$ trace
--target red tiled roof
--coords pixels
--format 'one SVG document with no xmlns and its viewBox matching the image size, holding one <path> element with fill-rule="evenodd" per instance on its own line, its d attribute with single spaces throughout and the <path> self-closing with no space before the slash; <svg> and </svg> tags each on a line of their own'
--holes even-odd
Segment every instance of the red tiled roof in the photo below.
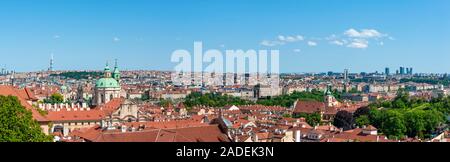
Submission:
<svg viewBox="0 0 450 162">
<path fill-rule="evenodd" d="M 74 135 L 85 139 L 92 142 L 230 142 L 226 135 L 222 133 L 217 125 L 207 125 L 209 126 L 190 127 L 186 128 L 168 129 L 156 129 L 131 132 L 107 131 L 102 131 L 99 127 L 91 129 L 87 131 L 83 132 L 78 132 Z"/>
<path fill-rule="evenodd" d="M 78 109 L 76 112 L 73 108 L 69 111 L 66 109 L 62 109 L 59 111 L 50 111 L 47 116 L 48 120 L 53 121 L 97 121 L 102 119 L 108 115 L 109 115 L 119 108 L 121 104 L 126 100 L 122 98 L 116 98 L 118 99 L 114 99 L 109 102 L 105 104 L 89 110 L 84 110 L 82 111 Z"/>
<path fill-rule="evenodd" d="M 18 89 L 14 87 L 10 86 L 6 86 L 0 85 L 0 95 L 9 96 L 16 96 L 19 100 L 22 103 L 20 104 L 26 108 L 26 109 L 31 110 L 33 118 L 39 122 L 44 122 L 48 121 L 45 116 L 41 115 L 34 107 L 27 102 L 27 100 L 30 100 L 34 98 L 35 97 L 26 91 L 28 90 L 22 89 Z"/>
<path fill-rule="evenodd" d="M 325 109 L 325 104 L 323 102 L 313 101 L 297 101 L 297 105 L 296 103 L 294 111 L 296 113 L 313 113 L 321 111 Z"/>
<path fill-rule="evenodd" d="M 126 126 L 131 127 L 131 126 L 136 127 L 142 125 L 143 125 L 147 128 L 154 129 L 167 129 L 182 128 L 191 127 L 206 126 L 210 124 L 206 123 L 201 123 L 201 121 L 200 120 L 192 119 L 188 119 L 186 120 L 175 120 L 159 122 L 134 122 L 124 123 Z"/>
<path fill-rule="evenodd" d="M 270 137 L 270 133 L 268 132 L 259 132 L 261 133 L 256 133 L 257 136 L 259 140 L 265 139 L 269 139 Z"/>
<path fill-rule="evenodd" d="M 377 142 L 377 135 L 367 135 L 361 132 L 364 130 L 360 128 L 356 128 L 356 129 L 349 130 L 335 135 L 335 138 L 338 138 L 350 140 L 356 140 L 362 142 Z M 379 142 L 393 142 L 390 140 L 385 139 L 385 136 L 378 136 Z"/>
<path fill-rule="evenodd" d="M 89 110 L 79 111 L 81 110 L 73 111 L 74 110 L 68 111 L 64 109 L 63 109 L 60 111 L 50 111 L 47 116 L 48 120 L 53 121 L 96 121 L 101 120 L 104 116 L 105 118 L 105 112 L 100 110 Z"/>
<path fill-rule="evenodd" d="M 377 128 L 371 125 L 367 126 L 364 130 L 375 131 L 377 130 Z"/>
</svg>

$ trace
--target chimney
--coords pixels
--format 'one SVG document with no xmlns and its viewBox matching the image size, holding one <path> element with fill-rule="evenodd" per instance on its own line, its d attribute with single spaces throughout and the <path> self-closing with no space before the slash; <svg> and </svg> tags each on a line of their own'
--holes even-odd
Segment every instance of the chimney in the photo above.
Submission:
<svg viewBox="0 0 450 162">
<path fill-rule="evenodd" d="M 301 131 L 299 130 L 297 130 L 295 136 L 295 142 L 301 142 Z"/>
</svg>

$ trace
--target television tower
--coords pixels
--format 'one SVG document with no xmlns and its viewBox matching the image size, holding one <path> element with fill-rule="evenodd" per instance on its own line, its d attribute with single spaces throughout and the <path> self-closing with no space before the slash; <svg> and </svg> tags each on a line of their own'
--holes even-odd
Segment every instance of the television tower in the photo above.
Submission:
<svg viewBox="0 0 450 162">
<path fill-rule="evenodd" d="M 50 65 L 48 70 L 51 72 L 53 71 L 54 60 L 54 56 L 52 52 L 50 60 Z"/>
</svg>

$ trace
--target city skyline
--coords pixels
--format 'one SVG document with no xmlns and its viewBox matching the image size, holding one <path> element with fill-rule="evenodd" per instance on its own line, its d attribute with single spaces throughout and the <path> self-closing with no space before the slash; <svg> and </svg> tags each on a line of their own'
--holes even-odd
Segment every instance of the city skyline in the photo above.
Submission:
<svg viewBox="0 0 450 162">
<path fill-rule="evenodd" d="M 450 73 L 450 67 L 447 63 L 450 58 L 450 38 L 442 36 L 450 34 L 450 15 L 447 11 L 450 5 L 448 1 L 427 1 L 423 0 L 397 1 L 335 1 L 322 5 L 323 1 L 279 1 L 265 0 L 257 3 L 229 1 L 136 1 L 132 3 L 119 1 L 66 1 L 62 2 L 47 0 L 36 4 L 31 1 L 21 1 L 1 2 L 1 12 L 6 14 L 0 14 L 2 29 L 0 33 L 0 55 L 2 59 L 0 67 L 21 72 L 45 70 L 49 68 L 51 55 L 54 55 L 53 70 L 102 70 L 106 61 L 112 62 L 117 58 L 123 70 L 173 70 L 175 63 L 170 62 L 170 54 L 177 49 L 192 50 L 194 41 L 203 41 L 205 49 L 231 50 L 242 49 L 276 49 L 280 50 L 280 73 L 298 72 L 325 72 L 329 71 L 342 72 L 347 68 L 351 72 L 383 72 L 385 67 L 389 67 L 392 74 L 400 67 L 413 67 L 416 73 Z"/>
</svg>

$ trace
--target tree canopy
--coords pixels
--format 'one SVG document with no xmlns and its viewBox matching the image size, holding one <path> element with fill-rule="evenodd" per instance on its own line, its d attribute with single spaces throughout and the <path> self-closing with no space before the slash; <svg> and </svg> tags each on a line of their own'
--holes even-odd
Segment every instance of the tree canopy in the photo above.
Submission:
<svg viewBox="0 0 450 162">
<path fill-rule="evenodd" d="M 44 134 L 42 130 L 37 121 L 33 119 L 31 111 L 27 110 L 24 106 L 23 107 L 17 97 L 9 96 L 0 96 L 0 142 L 48 142 L 52 141 L 52 137 Z"/>
<path fill-rule="evenodd" d="M 64 98 L 61 94 L 57 93 L 55 93 L 51 95 L 48 99 L 44 99 L 44 103 L 48 103 L 55 104 L 62 103 L 64 102 Z"/>
<path fill-rule="evenodd" d="M 307 123 L 311 126 L 315 126 L 321 123 L 321 115 L 318 113 L 306 114 L 308 113 L 298 113 L 300 114 L 295 114 L 294 113 L 293 118 L 305 118 Z"/>
<path fill-rule="evenodd" d="M 336 113 L 333 123 L 336 127 L 343 128 L 343 130 L 349 130 L 354 128 L 355 122 L 352 114 L 346 111 L 340 111 Z"/>
<path fill-rule="evenodd" d="M 398 139 L 406 137 L 432 138 L 435 134 L 436 128 L 446 123 L 446 117 L 450 111 L 450 97 L 445 98 L 435 99 L 427 102 L 422 99 L 419 99 L 408 96 L 405 92 L 399 92 L 396 98 L 392 101 L 380 101 L 373 103 L 367 107 L 360 108 L 353 114 L 354 120 L 354 124 L 361 126 L 369 125 L 370 124 L 378 128 L 379 132 L 383 133 L 392 139 Z"/>
<path fill-rule="evenodd" d="M 260 104 L 268 106 L 278 106 L 289 107 L 293 105 L 296 100 L 309 101 L 316 101 L 323 102 L 324 100 L 324 96 L 323 92 L 315 90 L 314 90 L 310 92 L 300 92 L 294 91 L 294 92 L 290 94 L 282 95 L 268 99 L 262 99 L 257 101 L 258 104 Z"/>
<path fill-rule="evenodd" d="M 242 105 L 250 105 L 255 103 L 253 102 L 248 100 L 240 99 L 242 98 L 226 95 L 217 94 L 209 93 L 204 94 L 197 92 L 193 92 L 185 98 L 184 103 L 185 106 L 190 107 L 201 105 L 213 107 L 222 107 L 228 105 L 237 105 L 235 106 Z"/>
<path fill-rule="evenodd" d="M 97 78 L 103 76 L 103 72 L 93 72 L 82 71 L 78 72 L 65 72 L 58 74 L 52 74 L 49 76 L 57 76 L 67 78 L 76 79 L 78 80 L 82 79 Z"/>
</svg>

